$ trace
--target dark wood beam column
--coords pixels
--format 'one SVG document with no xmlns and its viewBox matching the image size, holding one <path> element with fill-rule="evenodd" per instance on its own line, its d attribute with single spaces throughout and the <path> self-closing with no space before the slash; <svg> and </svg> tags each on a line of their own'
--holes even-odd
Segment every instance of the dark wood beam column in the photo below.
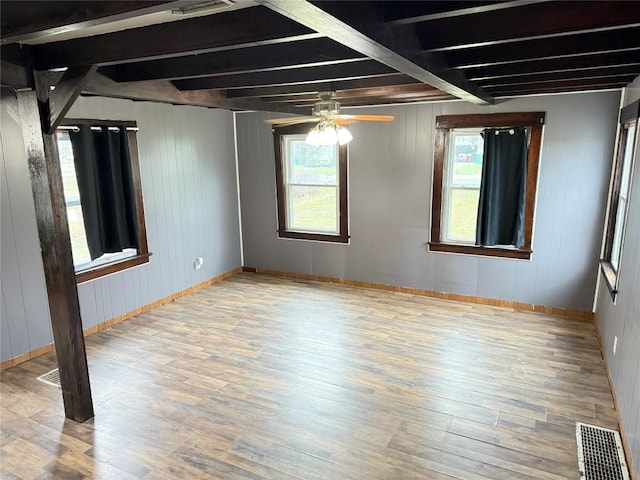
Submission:
<svg viewBox="0 0 640 480">
<path fill-rule="evenodd" d="M 360 78 L 368 78 L 376 76 L 395 74 L 393 70 L 386 66 L 370 60 L 365 60 L 352 63 L 311 67 L 294 68 L 285 70 L 263 71 L 238 75 L 237 74 L 178 80 L 171 82 L 181 91 L 208 89 L 222 89 L 245 88 L 260 86 L 290 85 L 323 82 L 325 83 Z"/>
<path fill-rule="evenodd" d="M 278 86 L 262 86 L 258 87 L 230 89 L 226 91 L 227 97 L 231 99 L 249 98 L 256 97 L 272 97 L 311 94 L 317 99 L 317 91 L 337 91 L 361 88 L 414 84 L 420 84 L 418 80 L 402 74 L 390 74 L 392 75 L 360 78 L 357 79 L 315 83 L 303 83 L 294 85 Z"/>
<path fill-rule="evenodd" d="M 119 82 L 126 82 L 156 80 L 170 80 L 220 75 L 251 73 L 262 71 L 283 70 L 293 68 L 329 65 L 355 62 L 366 59 L 362 55 L 327 38 L 317 38 L 301 41 L 251 47 L 243 49 L 226 50 L 213 53 L 131 63 L 102 68 L 99 72 Z"/>
<path fill-rule="evenodd" d="M 607 67 L 619 67 L 640 64 L 640 48 L 633 50 L 615 52 L 579 55 L 570 57 L 550 58 L 539 60 L 532 60 L 527 62 L 500 64 L 488 66 L 472 68 L 466 70 L 468 77 L 474 81 L 480 81 L 495 78 L 513 77 L 548 72 L 556 72 L 592 69 Z"/>
<path fill-rule="evenodd" d="M 621 29 L 640 22 L 640 2 L 612 1 L 607 2 L 587 1 L 579 4 L 569 1 L 553 1 L 553 9 L 543 2 L 521 6 L 496 12 L 487 12 L 424 22 L 422 41 L 423 48 L 431 52 L 459 50 L 474 47 L 513 43 L 534 38 L 542 39 L 547 37 L 562 36 L 566 37 L 581 33 Z"/>
<path fill-rule="evenodd" d="M 50 1 L 46 2 L 20 1 L 5 1 L 0 3 L 0 15 L 2 27 L 0 36 L 2 45 L 17 42 L 23 42 L 41 38 L 65 32 L 75 31 L 80 29 L 104 24 L 190 5 L 193 1 L 146 0 L 104 1 L 89 2 Z"/>
<path fill-rule="evenodd" d="M 86 67 L 77 67 L 66 70 L 53 91 L 50 91 L 48 82 L 40 88 L 47 97 L 46 99 L 42 99 L 40 107 L 42 113 L 43 131 L 49 135 L 53 135 L 56 129 L 64 119 L 66 114 L 82 91 L 88 80 L 96 70 L 98 66 L 90 66 Z M 36 76 L 41 75 L 46 79 L 49 75 L 45 72 L 41 73 L 36 72 Z"/>
<path fill-rule="evenodd" d="M 448 51 L 446 55 L 451 68 L 468 69 L 500 64 L 517 63 L 533 60 L 541 60 L 593 54 L 602 54 L 606 55 L 613 52 L 636 50 L 640 48 L 640 26 L 619 29 L 575 34 L 571 36 L 538 38 L 509 43 L 496 44 Z"/>
<path fill-rule="evenodd" d="M 0 85 L 16 89 L 23 89 L 34 88 L 34 80 L 32 70 L 28 68 L 30 57 L 30 46 L 21 46 L 16 44 L 7 46 L 0 47 Z"/>
<path fill-rule="evenodd" d="M 122 83 L 116 82 L 96 72 L 91 77 L 83 89 L 83 93 L 93 95 L 106 97 L 175 104 L 200 106 L 212 108 L 221 108 L 233 110 L 253 110 L 297 114 L 302 114 L 306 112 L 287 105 L 278 105 L 266 104 L 256 99 L 235 99 L 227 98 L 222 91 L 209 90 L 179 91 L 170 81 L 161 81 Z"/>
<path fill-rule="evenodd" d="M 444 69 L 440 58 L 408 49 L 402 45 L 400 41 L 394 41 L 394 36 L 389 36 L 383 44 L 368 34 L 355 28 L 319 7 L 306 0 L 258 0 L 258 2 L 281 14 L 370 58 L 423 82 L 450 94 L 473 103 L 482 104 L 493 103 L 492 97 L 478 86 L 467 81 L 464 75 L 459 75 L 454 71 Z M 367 8 L 367 4 L 363 2 L 358 7 L 361 11 Z"/>
<path fill-rule="evenodd" d="M 23 131 L 23 138 L 28 160 L 44 269 L 55 348 L 60 376 L 65 413 L 66 417 L 82 423 L 94 416 L 85 347 L 69 233 L 57 147 L 54 136 L 43 133 L 37 95 L 34 90 L 17 92 L 19 112 Z"/>
<path fill-rule="evenodd" d="M 3 58 L 0 62 L 0 85 L 5 87 L 20 88 L 29 88 L 33 87 L 33 79 L 29 71 L 25 67 L 6 61 Z"/>
<path fill-rule="evenodd" d="M 542 2 L 547 0 L 511 0 L 497 3 L 489 2 L 485 4 L 479 1 L 477 5 L 459 7 L 452 10 L 446 9 L 448 2 L 444 2 L 445 9 L 441 11 L 437 11 L 420 14 L 421 13 L 414 13 L 404 17 L 404 12 L 402 8 L 394 8 L 393 1 L 389 5 L 390 15 L 386 16 L 389 25 L 406 25 L 421 22 L 462 16 L 487 12 L 496 11 Z M 432 9 L 435 2 L 415 2 L 410 6 L 416 9 Z M 451 5 L 456 5 L 453 1 Z"/>
<path fill-rule="evenodd" d="M 320 35 L 261 6 L 253 7 L 194 18 L 136 28 L 93 36 L 88 42 L 86 37 L 34 46 L 34 68 L 39 70 L 90 65 L 106 65 L 207 53 L 218 51 L 289 42 L 320 37 Z"/>
</svg>

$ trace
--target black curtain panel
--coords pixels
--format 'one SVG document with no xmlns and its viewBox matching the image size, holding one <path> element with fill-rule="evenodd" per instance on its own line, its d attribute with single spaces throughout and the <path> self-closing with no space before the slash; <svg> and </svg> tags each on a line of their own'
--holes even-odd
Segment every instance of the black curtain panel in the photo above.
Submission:
<svg viewBox="0 0 640 480">
<path fill-rule="evenodd" d="M 524 243 L 524 223 L 527 168 L 527 133 L 524 127 L 502 129 L 488 128 L 483 131 L 484 151 L 476 234 L 476 245 L 486 246 L 507 245 L 521 247 Z"/>
<path fill-rule="evenodd" d="M 70 135 L 89 251 L 92 259 L 98 258 L 105 253 L 115 253 L 127 248 L 139 248 L 137 214 L 126 129 L 121 126 L 118 132 L 109 129 L 104 125 L 93 125 L 101 127 L 101 131 L 92 130 L 89 125 L 82 125 L 77 132 L 71 130 Z"/>
</svg>

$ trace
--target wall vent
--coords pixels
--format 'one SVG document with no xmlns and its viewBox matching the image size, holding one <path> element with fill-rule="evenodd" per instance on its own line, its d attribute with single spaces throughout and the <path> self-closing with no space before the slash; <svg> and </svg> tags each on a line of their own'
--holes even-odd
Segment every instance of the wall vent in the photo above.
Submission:
<svg viewBox="0 0 640 480">
<path fill-rule="evenodd" d="M 630 480 L 620 436 L 617 431 L 600 427 L 576 422 L 576 432 L 578 452 L 578 459 L 580 474 L 580 480 Z"/>
<path fill-rule="evenodd" d="M 42 375 L 36 378 L 37 380 L 48 385 L 56 387 L 61 388 L 59 372 L 58 368 L 53 370 Z"/>
</svg>

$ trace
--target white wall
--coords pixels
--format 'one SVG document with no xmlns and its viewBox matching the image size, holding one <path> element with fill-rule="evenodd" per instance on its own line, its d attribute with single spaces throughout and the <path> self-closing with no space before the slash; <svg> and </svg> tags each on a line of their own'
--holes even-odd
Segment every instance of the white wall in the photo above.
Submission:
<svg viewBox="0 0 640 480">
<path fill-rule="evenodd" d="M 241 265 L 232 113 L 228 111 L 98 98 L 80 98 L 67 117 L 124 120 L 136 120 L 139 126 L 138 141 L 143 194 L 149 249 L 153 255 L 149 264 L 81 284 L 78 288 L 83 326 L 87 328 L 235 268 Z M 2 96 L 2 182 L 1 253 L 2 307 L 0 320 L 2 341 L 0 355 L 4 361 L 50 343 L 52 339 L 48 306 L 27 163 L 13 97 Z M 193 260 L 199 256 L 205 258 L 202 270 L 193 269 Z"/>
<path fill-rule="evenodd" d="M 263 121 L 272 116 L 264 113 L 237 114 L 240 185 L 245 266 L 321 275 L 544 305 L 591 312 L 594 293 L 619 98 L 619 92 L 598 93 L 548 96 L 509 100 L 490 107 L 474 106 L 464 102 L 454 102 L 366 109 L 366 113 L 392 114 L 397 118 L 392 124 L 360 122 L 350 127 L 354 137 L 349 148 L 349 200 L 351 241 L 348 246 L 277 238 L 273 141 L 270 127 Z M 546 114 L 538 191 L 532 261 L 528 261 L 426 252 L 430 223 L 430 208 L 435 116 L 446 114 L 510 112 L 543 110 Z"/>
<path fill-rule="evenodd" d="M 635 165 L 632 181 L 628 216 L 619 274 L 619 290 L 615 305 L 603 278 L 600 283 L 596 313 L 596 319 L 601 336 L 602 344 L 616 392 L 622 418 L 632 453 L 636 474 L 640 479 L 640 148 L 636 148 Z M 628 105 L 640 98 L 640 76 L 627 89 L 623 104 Z M 613 354 L 614 337 L 618 338 L 616 354 Z"/>
<path fill-rule="evenodd" d="M 0 357 L 3 361 L 17 356 L 52 342 L 52 335 L 44 274 L 40 250 L 40 246 L 35 217 L 34 205 L 16 99 L 3 87 L 0 110 L 1 171 L 0 192 L 1 221 L 0 230 L 0 273 L 2 300 L 0 315 Z"/>
</svg>

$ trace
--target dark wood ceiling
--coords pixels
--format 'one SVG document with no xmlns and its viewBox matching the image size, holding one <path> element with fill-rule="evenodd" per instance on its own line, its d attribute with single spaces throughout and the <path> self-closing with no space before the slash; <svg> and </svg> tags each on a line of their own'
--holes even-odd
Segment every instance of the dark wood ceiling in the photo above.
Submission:
<svg viewBox="0 0 640 480">
<path fill-rule="evenodd" d="M 202 1 L 1 2 L 2 85 L 17 87 L 33 86 L 31 68 L 43 73 L 52 85 L 61 77 L 60 69 L 91 72 L 82 93 L 236 109 L 252 109 L 307 114 L 319 91 L 334 90 L 343 106 L 356 106 L 462 99 L 479 104 L 492 103 L 500 97 L 621 88 L 640 75 L 640 1 L 359 1 L 255 0 L 246 8 L 223 10 L 203 16 L 173 15 L 180 20 L 148 25 L 143 21 L 149 15 L 186 6 L 201 6 Z M 137 20 L 139 26 L 122 29 L 120 22 Z M 97 26 L 103 28 L 100 34 L 84 36 Z"/>
</svg>

